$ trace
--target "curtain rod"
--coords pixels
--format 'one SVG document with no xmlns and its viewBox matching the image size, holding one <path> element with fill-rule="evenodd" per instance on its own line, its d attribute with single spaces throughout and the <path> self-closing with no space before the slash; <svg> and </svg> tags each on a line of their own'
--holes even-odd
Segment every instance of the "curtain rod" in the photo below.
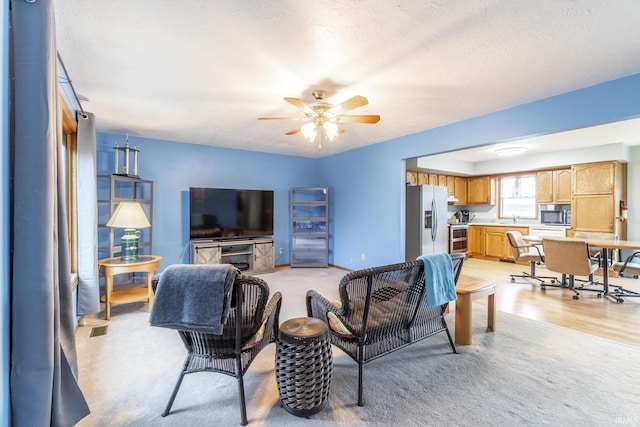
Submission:
<svg viewBox="0 0 640 427">
<path fill-rule="evenodd" d="M 88 116 L 83 109 L 77 94 L 68 73 L 63 61 L 58 51 L 57 53 L 57 57 L 60 64 L 65 74 L 66 81 L 67 81 L 77 102 L 78 106 L 79 106 L 82 117 L 86 119 Z"/>
</svg>

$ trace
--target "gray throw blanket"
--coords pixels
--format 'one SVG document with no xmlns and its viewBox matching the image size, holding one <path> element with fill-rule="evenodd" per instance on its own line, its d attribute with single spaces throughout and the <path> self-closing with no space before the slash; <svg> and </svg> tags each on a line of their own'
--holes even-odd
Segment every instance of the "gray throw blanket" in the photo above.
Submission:
<svg viewBox="0 0 640 427">
<path fill-rule="evenodd" d="M 230 309 L 234 281 L 239 272 L 236 268 L 228 264 L 176 264 L 168 267 L 162 272 L 157 288 L 150 317 L 150 324 L 153 326 L 215 334 L 221 334 Z"/>
</svg>

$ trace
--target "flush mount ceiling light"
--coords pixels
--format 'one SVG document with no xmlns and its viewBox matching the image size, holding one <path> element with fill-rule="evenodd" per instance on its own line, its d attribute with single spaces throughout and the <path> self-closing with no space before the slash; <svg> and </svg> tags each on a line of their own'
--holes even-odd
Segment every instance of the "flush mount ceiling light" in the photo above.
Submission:
<svg viewBox="0 0 640 427">
<path fill-rule="evenodd" d="M 274 118 L 260 118 L 257 120 L 299 120 L 307 123 L 297 128 L 285 133 L 285 135 L 291 135 L 301 132 L 307 141 L 312 142 L 317 141 L 320 149 L 323 139 L 333 141 L 341 134 L 345 132 L 339 125 L 341 123 L 354 123 L 375 124 L 380 120 L 380 115 L 348 115 L 342 114 L 368 104 L 368 100 L 361 96 L 355 96 L 335 106 L 324 101 L 327 93 L 323 90 L 317 90 L 312 93 L 315 101 L 307 104 L 296 98 L 283 98 L 288 102 L 305 113 L 305 117 L 301 117 L 297 118 L 293 117 L 287 118 L 278 117 Z"/>
<path fill-rule="evenodd" d="M 515 146 L 513 147 L 506 147 L 498 149 L 494 151 L 494 154 L 501 157 L 515 156 L 523 154 L 527 151 L 527 148 L 523 146 Z"/>
</svg>

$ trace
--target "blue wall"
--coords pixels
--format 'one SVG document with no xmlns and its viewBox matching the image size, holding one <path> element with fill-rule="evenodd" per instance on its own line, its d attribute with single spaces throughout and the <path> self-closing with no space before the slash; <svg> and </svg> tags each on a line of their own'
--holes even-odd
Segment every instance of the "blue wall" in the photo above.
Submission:
<svg viewBox="0 0 640 427">
<path fill-rule="evenodd" d="M 153 240 L 153 254 L 163 256 L 161 270 L 172 263 L 189 262 L 189 238 L 188 193 L 189 187 L 207 187 L 274 190 L 274 245 L 276 249 L 276 264 L 289 264 L 288 246 L 289 190 L 290 186 L 316 186 L 325 184 L 318 179 L 318 164 L 316 160 L 298 157 L 277 155 L 158 140 L 129 137 L 129 145 L 139 147 L 138 173 L 141 178 L 154 181 Z M 97 133 L 97 163 L 98 173 L 110 174 L 114 172 L 114 145 L 124 146 L 125 137 L 121 135 Z M 284 253 L 279 255 L 277 248 L 284 248 Z"/>
<path fill-rule="evenodd" d="M 335 189 L 331 214 L 335 217 L 332 264 L 355 269 L 404 261 L 404 159 L 539 135 L 553 133 L 633 118 L 640 117 L 640 73 L 580 90 L 530 103 L 401 138 L 324 158 L 319 161 L 323 182 Z M 366 260 L 360 258 L 365 252 Z"/>
<path fill-rule="evenodd" d="M 153 253 L 163 256 L 163 268 L 172 263 L 188 262 L 188 187 L 194 186 L 275 190 L 275 248 L 284 248 L 284 255 L 276 255 L 276 264 L 287 264 L 289 260 L 288 217 L 288 189 L 293 186 L 328 186 L 330 190 L 330 264 L 355 269 L 404 261 L 404 213 L 405 159 L 525 137 L 576 129 L 640 116 L 640 74 L 632 76 L 408 136 L 316 160 L 310 159 L 130 137 L 130 144 L 140 147 L 139 175 L 154 182 L 154 208 Z M 103 173 L 113 173 L 113 147 L 116 142 L 121 146 L 125 142 L 122 135 L 98 134 L 98 164 Z"/>
</svg>

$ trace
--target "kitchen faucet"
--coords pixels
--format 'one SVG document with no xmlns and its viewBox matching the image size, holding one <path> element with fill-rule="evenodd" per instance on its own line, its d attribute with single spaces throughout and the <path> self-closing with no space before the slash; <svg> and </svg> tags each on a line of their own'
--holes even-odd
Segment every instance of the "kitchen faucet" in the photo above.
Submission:
<svg viewBox="0 0 640 427">
<path fill-rule="evenodd" d="M 514 224 L 518 222 L 517 221 L 519 218 L 520 217 L 514 214 L 513 215 L 513 222 Z"/>
</svg>

